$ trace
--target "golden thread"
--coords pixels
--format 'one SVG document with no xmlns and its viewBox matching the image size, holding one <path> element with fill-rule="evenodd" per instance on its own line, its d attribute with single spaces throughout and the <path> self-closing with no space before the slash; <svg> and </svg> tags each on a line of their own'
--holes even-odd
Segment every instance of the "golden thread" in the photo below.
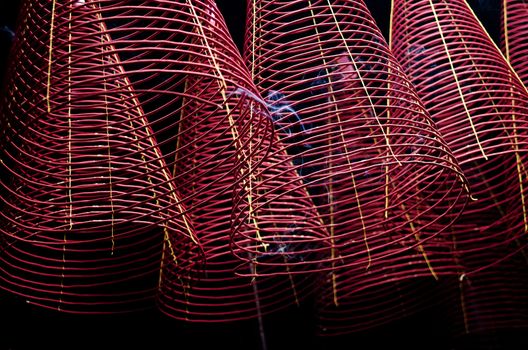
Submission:
<svg viewBox="0 0 528 350">
<path fill-rule="evenodd" d="M 52 61 L 53 42 L 54 32 L 55 15 L 56 7 L 56 0 L 53 0 L 52 5 L 51 22 L 50 31 L 49 50 L 48 61 L 48 65 L 47 88 L 46 94 L 47 106 L 47 110 L 49 114 L 51 112 L 50 93 L 51 83 Z M 71 19 L 71 13 L 70 16 Z"/>
<path fill-rule="evenodd" d="M 68 196 L 70 204 L 69 209 L 69 231 L 71 231 L 73 227 L 73 211 L 72 188 L 72 136 L 71 103 L 71 92 L 72 94 L 71 85 L 71 49 L 72 37 L 71 30 L 72 12 L 71 8 L 69 12 L 68 35 Z M 61 281 L 60 285 L 61 285 L 59 302 L 58 311 L 61 311 L 62 299 L 64 287 L 65 268 L 66 260 L 65 258 L 66 254 L 67 234 L 65 229 L 63 237 L 62 262 Z M 55 8 L 55 0 L 53 3 L 53 13 Z M 50 58 L 51 56 L 51 45 L 50 47 Z M 49 103 L 49 94 L 48 96 L 48 105 Z M 51 67 L 49 72 L 51 73 Z M 48 86 L 48 92 L 49 90 L 49 84 Z"/>
<path fill-rule="evenodd" d="M 346 146 L 346 140 L 344 136 L 344 132 L 340 115 L 332 84 L 329 84 L 330 94 L 336 113 L 337 123 L 339 126 L 341 139 L 343 144 L 351 178 L 361 223 L 362 223 L 363 237 L 366 248 L 368 259 L 368 264 L 366 269 L 369 269 L 371 265 L 371 257 L 370 248 L 368 243 L 366 226 L 356 185 L 356 183 L 352 168 L 352 162 L 350 158 L 348 149 Z M 312 15 L 314 22 L 315 29 L 317 33 L 317 38 L 320 49 L 320 54 L 324 64 L 327 75 L 329 78 L 329 82 L 331 82 L 331 76 L 329 71 L 327 62 L 324 56 L 322 45 L 319 32 L 317 28 L 317 22 L 316 24 L 312 9 Z M 359 71 L 352 58 L 350 50 L 348 50 L 350 58 L 354 65 L 356 73 L 360 76 Z M 343 36 L 343 40 L 348 49 L 346 41 Z M 381 129 L 385 137 L 386 137 L 383 127 Z M 374 108 L 372 101 L 370 101 L 373 108 Z M 365 90 L 369 98 L 368 91 Z"/>
<path fill-rule="evenodd" d="M 231 129 L 233 140 L 236 144 L 240 142 L 237 129 L 236 128 L 236 124 L 232 116 L 231 110 L 227 101 L 227 97 L 226 93 L 227 89 L 227 84 L 220 67 L 216 59 L 216 56 L 212 48 L 209 44 L 207 37 L 195 9 L 192 1 L 187 1 L 188 3 L 196 24 L 200 32 L 200 35 L 203 40 L 203 42 L 206 47 L 219 79 L 218 83 L 220 87 L 220 91 L 224 103 L 222 105 L 225 107 Z M 258 240 L 265 251 L 267 251 L 269 244 L 263 242 L 260 233 L 259 225 L 254 213 L 253 200 L 251 193 L 252 189 L 252 174 L 249 174 L 249 184 L 245 184 L 245 189 L 249 191 L 247 196 L 249 209 L 249 218 L 253 223 L 255 227 L 257 240 Z M 240 169 L 241 175 L 245 183 L 243 168 Z M 242 147 L 237 147 L 239 151 L 243 151 Z M 240 155 L 238 154 L 238 158 L 240 159 Z"/>
<path fill-rule="evenodd" d="M 109 190 L 111 213 L 111 255 L 115 254 L 114 253 L 115 247 L 115 213 L 113 197 L 112 167 L 111 160 L 112 159 L 111 154 L 110 131 L 110 123 L 109 118 L 107 88 L 105 53 L 104 36 L 102 32 L 101 39 L 101 48 L 102 54 L 101 61 L 103 72 L 103 79 L 105 106 L 106 129 L 107 133 L 108 160 L 109 182 Z"/>
<path fill-rule="evenodd" d="M 525 197 L 524 194 L 524 189 L 522 176 L 523 172 L 526 173 L 520 154 L 516 123 L 515 107 L 515 103 L 513 91 L 513 83 L 511 74 L 509 75 L 510 85 L 510 95 L 512 103 L 513 134 L 513 147 L 516 158 L 516 166 L 518 175 L 523 214 L 524 230 L 528 233 L 528 216 Z M 471 56 L 468 48 L 464 39 L 460 34 L 461 32 L 456 25 L 456 29 L 467 53 L 470 58 L 475 69 L 490 100 L 498 117 L 500 113 L 497 107 L 480 71 Z M 493 200 L 497 205 L 499 211 L 503 216 L 504 213 L 497 200 L 494 195 Z M 509 62 L 509 54 L 508 39 L 506 39 L 506 49 L 507 47 L 506 61 Z M 507 17 L 506 0 L 503 5 L 506 19 Z M 504 30 L 507 37 L 507 30 L 506 21 L 503 22 L 505 26 Z M 506 125 L 503 124 L 506 132 L 510 138 Z M 454 21 L 454 17 L 451 11 L 449 11 L 452 20 Z M 489 187 L 486 181 L 484 182 L 489 189 Z M 485 31 L 485 28 L 480 28 Z M 496 49 L 500 51 L 497 46 Z M 510 70 L 512 69 L 510 65 Z"/>
<path fill-rule="evenodd" d="M 327 0 L 328 6 L 330 10 L 337 29 L 344 44 L 355 71 L 361 83 L 363 89 L 372 109 L 372 112 L 380 128 L 385 140 L 390 153 L 400 167 L 402 165 L 396 156 L 392 149 L 390 142 L 383 126 L 375 110 L 374 104 L 368 91 L 368 89 L 353 57 L 352 53 L 344 35 L 340 27 L 339 22 L 334 11 L 332 6 L 329 0 Z"/>
<path fill-rule="evenodd" d="M 405 213 L 406 218 L 409 223 L 412 232 L 415 239 L 418 244 L 418 249 L 422 255 L 428 267 L 428 268 L 435 280 L 439 280 L 438 276 L 434 270 L 431 264 L 427 254 L 423 246 L 420 242 L 420 236 L 418 232 L 417 232 L 413 222 L 408 212 L 407 211 L 405 204 L 402 203 L 401 206 L 402 209 Z"/>
<path fill-rule="evenodd" d="M 455 80 L 458 92 L 466 114 L 470 123 L 471 128 L 474 135 L 476 139 L 477 144 L 485 160 L 489 160 L 482 146 L 475 126 L 473 122 L 472 117 L 464 97 L 452 58 L 441 26 L 435 7 L 432 1 L 433 0 L 429 0 L 430 5 L 434 16 L 445 51 L 450 65 L 451 71 Z"/>
</svg>

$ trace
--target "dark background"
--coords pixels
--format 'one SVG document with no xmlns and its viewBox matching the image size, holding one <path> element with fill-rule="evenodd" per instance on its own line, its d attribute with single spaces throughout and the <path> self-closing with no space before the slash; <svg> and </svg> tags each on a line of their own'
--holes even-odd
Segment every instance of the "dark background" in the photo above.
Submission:
<svg viewBox="0 0 528 350">
<path fill-rule="evenodd" d="M 257 349 L 261 348 L 256 321 L 226 324 L 199 325 L 177 322 L 155 311 L 115 316 L 75 316 L 46 311 L 29 306 L 22 299 L 0 292 L 0 349 L 126 349 L 159 349 L 163 348 L 192 350 L 203 349 Z M 315 324 L 310 307 L 285 311 L 265 319 L 265 328 L 269 350 L 288 349 L 385 349 L 457 350 L 466 349 L 528 349 L 528 337 L 519 330 L 506 330 L 491 334 L 482 334 L 455 338 L 451 336 L 449 320 L 443 319 L 440 305 L 432 305 L 431 309 L 408 319 L 367 332 L 338 338 L 320 339 L 315 336 Z M 19 0 L 0 0 L 0 79 L 3 80 L 5 69 L 9 62 L 8 53 L 15 25 Z M 241 47 L 244 31 L 245 0 L 217 0 L 237 45 Z M 494 39 L 498 40 L 500 19 L 500 0 L 474 0 L 469 2 Z M 390 0 L 367 0 L 366 2 L 382 31 L 387 37 L 390 8 Z M 45 0 L 27 0 L 32 1 L 49 1 Z"/>
</svg>

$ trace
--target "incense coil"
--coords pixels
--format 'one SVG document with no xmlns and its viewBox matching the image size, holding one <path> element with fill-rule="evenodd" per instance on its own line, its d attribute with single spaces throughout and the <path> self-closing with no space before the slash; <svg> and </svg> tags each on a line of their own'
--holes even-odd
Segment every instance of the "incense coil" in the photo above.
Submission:
<svg viewBox="0 0 528 350">
<path fill-rule="evenodd" d="M 99 13 L 91 10 L 97 6 L 79 1 L 41 2 L 26 1 L 22 6 L 21 21 L 13 53 L 2 109 L 1 197 L 3 201 L 1 219 L 0 287 L 25 297 L 28 303 L 72 313 L 107 313 L 131 311 L 154 306 L 163 242 L 170 239 L 174 249 L 170 256 L 181 262 L 177 272 L 185 277 L 194 265 L 201 261 L 200 247 L 159 149 L 150 124 L 126 75 Z"/>
<path fill-rule="evenodd" d="M 528 5 L 525 1 L 513 0 L 503 0 L 501 16 L 502 21 L 501 32 L 501 50 L 516 72 L 525 85 L 528 85 L 528 64 L 525 59 L 528 48 L 528 39 L 527 41 L 528 25 L 526 22 L 526 17 L 528 14 Z"/>
<path fill-rule="evenodd" d="M 404 1 L 394 0 L 392 21 L 393 51 L 410 77 L 428 110 L 454 153 L 468 179 L 474 197 L 459 220 L 452 228 L 454 232 L 453 253 L 460 266 L 460 297 L 468 307 L 460 314 L 466 331 L 476 331 L 490 329 L 507 324 L 518 326 L 519 319 L 511 316 L 511 299 L 502 295 L 526 295 L 526 288 L 513 280 L 521 281 L 525 267 L 517 264 L 518 276 L 505 278 L 502 271 L 513 264 L 508 261 L 525 248 L 527 227 L 526 188 L 528 184 L 526 175 L 528 118 L 528 94 L 522 83 L 502 55 L 465 1 Z M 503 293 L 497 293 L 489 287 L 503 284 Z M 526 301 L 516 303 L 517 307 L 525 310 Z M 495 320 L 480 318 L 482 314 L 492 315 Z"/>
<path fill-rule="evenodd" d="M 311 282 L 306 276 L 295 277 L 283 276 L 258 279 L 252 285 L 252 278 L 236 276 L 235 270 L 241 263 L 231 250 L 233 194 L 239 185 L 243 187 L 252 180 L 251 174 L 239 172 L 248 164 L 256 168 L 266 160 L 270 148 L 275 146 L 270 140 L 273 136 L 271 120 L 230 38 L 221 15 L 212 1 L 139 1 L 132 3 L 125 1 L 86 1 L 65 2 L 66 6 L 74 4 L 84 11 L 80 18 L 106 26 L 104 32 L 111 40 L 114 54 L 119 57 L 122 74 L 128 79 L 159 148 L 160 156 L 181 202 L 185 216 L 194 227 L 194 238 L 199 242 L 203 257 L 203 265 L 173 258 L 180 253 L 177 235 L 169 234 L 163 242 L 157 293 L 157 299 L 160 310 L 174 318 L 197 322 L 217 322 L 253 318 L 296 303 L 305 295 Z M 314 233 L 306 239 L 318 242 L 325 242 L 325 233 L 315 218 L 307 218 L 304 224 Z M 309 213 L 314 206 L 304 192 L 295 188 L 290 195 L 299 205 L 300 210 Z M 293 181 L 297 175 L 286 166 L 278 164 L 284 173 L 274 179 L 279 183 Z M 278 213 L 274 220 L 279 228 L 288 225 L 287 218 Z M 256 213 L 255 221 L 259 222 L 262 214 Z M 184 275 L 179 272 L 188 265 Z"/>
<path fill-rule="evenodd" d="M 321 302 L 321 317 L 326 334 L 358 330 L 366 325 L 355 323 L 353 304 L 365 297 L 359 291 L 371 288 L 374 296 L 368 303 L 374 309 L 381 300 L 392 296 L 383 292 L 375 294 L 378 285 L 457 271 L 458 267 L 450 255 L 451 239 L 447 229 L 463 209 L 467 193 L 461 171 L 396 60 L 392 56 L 380 32 L 373 24 L 373 20 L 363 1 L 267 1 L 255 0 L 248 3 L 244 57 L 258 87 L 268 103 L 278 137 L 304 183 L 331 238 L 332 249 L 329 256 L 321 257 L 320 271 L 327 271 L 323 282 L 330 291 Z M 335 325 L 330 322 L 333 305 L 343 305 Z M 375 319 L 368 327 L 391 320 L 391 315 L 372 315 Z M 266 254 L 261 250 L 255 249 L 253 255 Z"/>
</svg>

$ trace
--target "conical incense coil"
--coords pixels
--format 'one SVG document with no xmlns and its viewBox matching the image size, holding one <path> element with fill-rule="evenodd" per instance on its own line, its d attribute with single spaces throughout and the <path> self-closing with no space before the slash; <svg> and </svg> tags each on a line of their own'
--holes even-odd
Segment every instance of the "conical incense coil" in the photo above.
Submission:
<svg viewBox="0 0 528 350">
<path fill-rule="evenodd" d="M 454 235 L 453 247 L 454 255 L 462 268 L 459 272 L 460 282 L 460 300 L 471 307 L 462 307 L 465 329 L 469 331 L 493 328 L 503 320 L 516 325 L 517 320 L 509 316 L 509 302 L 500 294 L 526 295 L 526 287 L 513 283 L 502 272 L 505 266 L 512 266 L 507 260 L 524 248 L 527 227 L 526 189 L 528 185 L 526 167 L 527 162 L 526 145 L 528 129 L 528 95 L 526 89 L 465 1 L 404 1 L 394 0 L 392 22 L 393 52 L 411 78 L 431 115 L 460 163 L 470 185 L 474 197 L 461 218 L 452 228 Z M 504 285 L 504 291 L 498 294 L 492 286 Z M 495 321 L 480 318 L 482 314 L 494 315 Z M 526 307 L 526 302 L 516 304 L 518 308 Z"/>
<path fill-rule="evenodd" d="M 328 266 L 339 271 L 328 275 L 332 298 L 323 299 L 324 310 L 360 297 L 360 290 L 419 276 L 436 277 L 441 273 L 457 271 L 457 265 L 449 255 L 451 237 L 442 234 L 463 209 L 467 192 L 460 170 L 399 65 L 389 52 L 387 45 L 362 1 L 257 1 L 249 1 L 244 56 L 256 83 L 268 103 L 278 137 L 304 183 L 332 240 L 332 250 L 321 270 Z M 339 317 L 350 329 L 363 326 L 354 322 L 353 310 L 345 307 Z"/>
<path fill-rule="evenodd" d="M 24 297 L 32 303 L 66 312 L 93 313 L 123 312 L 153 306 L 159 277 L 163 242 L 170 242 L 173 249 L 169 255 L 180 263 L 178 273 L 185 277 L 193 265 L 201 260 L 198 242 L 157 143 L 150 124 L 133 89 L 95 3 L 76 1 L 25 1 L 22 6 L 21 20 L 13 53 L 5 97 L 2 102 L 2 206 L 0 270 L 1 287 Z"/>
<path fill-rule="evenodd" d="M 99 15 L 106 26 L 124 71 L 133 87 L 144 114 L 151 126 L 163 159 L 190 220 L 194 225 L 196 237 L 203 249 L 204 265 L 200 265 L 187 277 L 179 273 L 181 261 L 172 257 L 178 250 L 168 240 L 164 243 L 159 284 L 158 303 L 162 311 L 175 318 L 201 322 L 215 322 L 255 317 L 295 303 L 300 300 L 310 281 L 305 277 L 283 276 L 255 280 L 251 277 L 238 277 L 235 272 L 242 262 L 231 251 L 233 195 L 240 188 L 252 188 L 255 176 L 245 169 L 258 169 L 260 163 L 273 161 L 267 158 L 270 148 L 277 147 L 270 141 L 273 136 L 271 120 L 229 35 L 224 22 L 213 1 L 142 1 L 131 3 L 127 1 L 87 1 L 80 5 Z M 316 246 L 323 245 L 328 240 L 306 191 L 294 188 L 289 193 L 290 201 L 297 203 L 299 211 L 309 215 L 303 223 L 309 232 L 303 242 L 312 241 Z M 289 224 L 289 217 L 278 211 L 273 218 L 264 218 L 260 211 L 251 211 L 252 223 L 257 227 L 273 224 L 285 231 Z M 278 164 L 283 173 L 274 180 L 292 187 L 289 183 L 298 180 L 297 174 L 286 164 Z M 273 240 L 262 231 L 262 240 Z M 250 201 L 253 194 L 249 193 L 243 197 Z M 281 266 L 277 266 L 278 274 L 286 269 Z M 276 253 L 272 259 L 283 258 Z M 260 232 L 253 228 L 252 236 Z"/>
</svg>

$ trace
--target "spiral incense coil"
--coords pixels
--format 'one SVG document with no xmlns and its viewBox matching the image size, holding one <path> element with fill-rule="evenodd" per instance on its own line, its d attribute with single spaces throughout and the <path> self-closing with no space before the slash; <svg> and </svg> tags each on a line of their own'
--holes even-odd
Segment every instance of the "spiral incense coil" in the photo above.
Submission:
<svg viewBox="0 0 528 350">
<path fill-rule="evenodd" d="M 331 238 L 331 255 L 321 258 L 320 270 L 335 269 L 325 273 L 323 283 L 329 292 L 322 291 L 321 312 L 322 326 L 327 334 L 350 331 L 365 327 L 359 320 L 373 315 L 372 325 L 390 320 L 395 314 L 372 314 L 368 312 L 392 297 L 399 298 L 382 287 L 386 282 L 391 285 L 415 277 L 433 278 L 443 273 L 457 271 L 457 265 L 450 255 L 451 237 L 443 234 L 464 207 L 467 191 L 459 168 L 396 60 L 392 56 L 363 1 L 330 1 L 324 0 L 278 1 L 253 0 L 248 2 L 246 39 L 244 56 L 256 83 L 269 106 L 277 134 L 284 148 L 269 151 L 286 153 L 304 183 Z M 363 313 L 359 317 L 355 306 L 365 300 Z M 266 256 L 265 250 L 254 249 L 253 256 Z M 258 241 L 254 238 L 253 247 L 258 247 Z M 337 305 L 340 311 L 332 312 Z M 252 187 L 257 194 L 259 187 Z M 234 238 L 235 252 L 238 247 Z"/>
<path fill-rule="evenodd" d="M 195 237 L 203 250 L 204 264 L 189 265 L 197 259 L 186 262 L 176 258 L 183 248 L 175 244 L 179 236 L 169 234 L 163 245 L 159 280 L 158 303 L 163 312 L 175 318 L 192 321 L 215 322 L 255 317 L 297 303 L 305 294 L 311 281 L 305 276 L 279 275 L 285 268 L 277 265 L 278 277 L 268 269 L 270 277 L 256 280 L 251 277 L 238 277 L 234 272 L 242 263 L 231 251 L 233 196 L 241 188 L 251 189 L 254 181 L 264 181 L 267 174 L 258 180 L 247 169 L 259 169 L 260 164 L 273 162 L 267 155 L 274 144 L 271 120 L 229 35 L 225 24 L 213 1 L 90 1 L 65 2 L 58 5 L 82 9 L 81 19 L 106 28 L 104 32 L 111 40 L 113 54 L 119 57 L 119 63 L 149 125 L 170 180 L 181 199 L 181 205 L 195 230 Z M 289 185 L 298 182 L 298 176 L 289 164 L 276 165 L 282 172 L 273 178 L 278 187 L 289 191 L 285 196 L 297 205 L 297 210 L 308 215 L 300 227 L 307 227 L 302 244 L 322 246 L 328 241 L 307 192 Z M 273 221 L 278 230 L 285 231 L 289 224 L 289 217 L 278 210 L 271 219 L 251 207 L 252 224 L 260 228 L 262 219 L 269 227 Z M 98 47 L 101 39 L 94 36 L 94 47 Z M 253 195 L 250 191 L 244 196 L 250 202 Z M 257 236 L 259 232 L 255 228 L 251 236 Z M 188 265 L 192 270 L 180 273 Z M 289 205 L 276 201 L 278 206 Z M 262 239 L 273 240 L 263 234 Z M 272 260 L 280 259 L 277 253 Z"/>
<path fill-rule="evenodd" d="M 466 2 L 462 0 L 448 1 L 414 1 L 394 0 L 392 20 L 393 51 L 410 77 L 444 137 L 453 151 L 469 181 L 474 198 L 469 204 L 460 220 L 452 228 L 454 235 L 453 246 L 454 254 L 460 266 L 460 298 L 464 303 L 462 316 L 467 331 L 493 328 L 500 324 L 520 325 L 514 317 L 510 317 L 508 296 L 526 296 L 528 291 L 525 283 L 512 283 L 512 279 L 522 280 L 522 277 L 512 277 L 503 273 L 506 266 L 513 266 L 508 260 L 524 249 L 528 225 L 526 204 L 528 180 L 527 176 L 528 94 L 525 88 L 484 29 Z M 516 307 L 526 309 L 528 299 L 521 297 Z M 521 275 L 524 266 L 514 265 Z M 504 288 L 497 293 L 497 286 Z M 480 317 L 487 313 L 486 319 Z"/>
<path fill-rule="evenodd" d="M 10 66 L 6 93 L 2 103 L 1 173 L 0 286 L 27 299 L 28 303 L 72 313 L 104 313 L 129 311 L 154 305 L 163 244 L 171 244 L 170 258 L 180 263 L 175 271 L 185 278 L 201 259 L 197 239 L 156 141 L 152 128 L 126 73 L 95 3 L 75 1 L 25 1 L 22 6 L 21 20 Z"/>
<path fill-rule="evenodd" d="M 528 15 L 528 2 L 521 0 L 502 0 L 502 7 L 501 45 L 501 49 L 504 54 L 525 85 L 528 85 L 528 63 L 525 59 L 528 52 L 528 23 L 526 19 Z"/>
<path fill-rule="evenodd" d="M 193 70 L 199 74 L 188 74 L 184 82 L 186 96 L 195 96 L 184 103 L 181 114 L 193 117 L 181 120 L 178 144 L 174 166 L 174 174 L 186 203 L 191 209 L 190 214 L 195 224 L 197 234 L 203 244 L 206 260 L 204 271 L 193 283 L 189 291 L 176 288 L 171 284 L 176 278 L 169 268 L 159 301 L 163 311 L 175 318 L 200 322 L 217 322 L 234 321 L 257 317 L 297 303 L 311 291 L 310 287 L 314 282 L 307 276 L 293 276 L 294 271 L 287 268 L 284 255 L 295 260 L 297 255 L 310 256 L 319 252 L 314 247 L 324 246 L 326 235 L 319 222 L 311 201 L 302 190 L 291 185 L 299 177 L 286 163 L 266 157 L 269 147 L 276 147 L 268 141 L 255 139 L 272 131 L 269 116 L 246 73 L 235 76 L 227 62 L 220 60 L 222 52 L 219 48 L 203 57 L 198 56 L 192 60 L 200 64 Z M 266 259 L 268 276 L 254 280 L 254 272 L 259 261 L 253 261 L 250 251 L 237 252 L 235 256 L 231 250 L 232 229 L 231 225 L 232 205 L 239 200 L 252 203 L 252 207 L 236 206 L 243 210 L 236 214 L 244 215 L 249 209 L 251 217 L 247 226 L 243 226 L 253 237 L 259 237 L 258 246 L 268 252 Z M 199 20 L 209 33 L 195 40 L 195 44 L 199 46 L 212 41 L 211 34 L 224 31 L 211 20 L 220 17 L 216 9 L 208 11 L 201 7 Z M 269 193 L 280 192 L 273 197 L 265 195 L 269 200 L 265 208 L 258 208 L 252 192 L 243 193 L 244 198 L 233 199 L 233 192 L 258 187 L 261 194 L 264 187 L 257 184 L 268 180 L 273 174 L 277 176 L 267 181 L 274 186 L 265 190 Z M 234 146 L 229 118 L 250 120 L 264 116 L 266 124 L 250 126 L 250 135 L 238 131 L 239 138 Z M 289 238 L 290 217 L 305 214 L 299 226 L 310 232 L 300 244 Z M 266 163 L 274 163 L 278 174 L 267 173 L 255 175 L 263 156 Z M 304 243 L 313 248 L 310 252 L 287 252 L 281 250 L 283 246 L 294 247 Z M 245 159 L 236 155 L 237 148 L 242 148 L 250 152 L 261 150 L 260 155 Z M 238 68 L 242 70 L 243 64 L 236 55 L 230 64 L 236 63 Z M 209 62 L 215 58 L 221 68 L 215 71 Z M 221 133 L 211 133 L 211 125 L 221 126 Z M 224 45 L 233 50 L 231 42 L 226 37 Z M 245 256 L 250 264 L 240 264 Z M 285 276 L 272 277 L 286 271 Z M 234 226 L 234 233 L 243 228 Z M 285 214 L 280 208 L 289 208 Z"/>
</svg>

